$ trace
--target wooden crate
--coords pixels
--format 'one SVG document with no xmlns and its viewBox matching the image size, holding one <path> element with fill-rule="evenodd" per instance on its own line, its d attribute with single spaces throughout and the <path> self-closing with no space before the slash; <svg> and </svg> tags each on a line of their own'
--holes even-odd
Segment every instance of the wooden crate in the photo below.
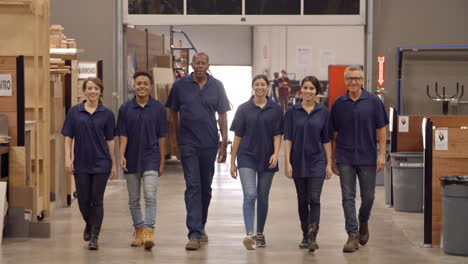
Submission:
<svg viewBox="0 0 468 264">
<path fill-rule="evenodd" d="M 50 151 L 49 139 L 50 131 L 50 97 L 49 52 L 50 0 L 32 0 L 28 1 L 0 1 L 0 47 L 0 56 L 24 56 L 25 72 L 25 116 L 31 120 L 36 121 L 35 127 L 31 130 L 31 186 L 36 189 L 36 208 L 33 208 L 33 221 L 37 221 L 36 215 L 43 213 L 45 217 L 49 215 L 50 205 Z"/>
</svg>

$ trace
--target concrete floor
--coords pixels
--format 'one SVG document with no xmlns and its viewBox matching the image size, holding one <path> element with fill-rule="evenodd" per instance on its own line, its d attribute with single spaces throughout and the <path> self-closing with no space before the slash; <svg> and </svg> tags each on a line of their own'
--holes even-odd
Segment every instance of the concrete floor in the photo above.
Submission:
<svg viewBox="0 0 468 264">
<path fill-rule="evenodd" d="M 339 180 L 336 176 L 325 183 L 322 198 L 321 228 L 318 237 L 320 249 L 313 254 L 298 248 L 301 237 L 298 218 L 296 196 L 293 182 L 285 177 L 282 171 L 275 175 L 270 196 L 270 209 L 265 232 L 268 247 L 251 251 L 245 250 L 242 244 L 244 229 L 242 214 L 242 193 L 239 180 L 232 180 L 229 175 L 229 166 L 225 164 L 218 165 L 213 184 L 213 198 L 208 223 L 206 229 L 209 236 L 209 242 L 203 245 L 201 251 L 189 252 L 184 249 L 187 232 L 185 225 L 185 208 L 183 196 L 185 184 L 179 163 L 172 163 L 167 166 L 167 171 L 160 179 L 158 190 L 157 225 L 155 233 L 156 245 L 152 251 L 146 251 L 141 248 L 131 248 L 129 244 L 133 231 L 129 212 L 125 181 L 117 180 L 109 183 L 105 197 L 105 215 L 103 227 L 100 237 L 100 251 L 88 251 L 82 239 L 82 232 L 84 225 L 75 200 L 71 208 L 56 209 L 49 220 L 52 226 L 52 235 L 50 239 L 10 238 L 3 240 L 3 244 L 0 248 L 0 263 L 142 263 L 217 263 L 334 263 L 380 263 L 420 263 L 424 264 L 437 263 L 468 263 L 468 257 L 446 256 L 440 248 L 422 248 L 421 243 L 423 236 L 423 216 L 419 213 L 396 213 L 393 209 L 385 207 L 383 186 L 377 187 L 375 204 L 370 224 L 371 237 L 368 245 L 351 254 L 342 253 L 342 247 L 347 237 L 344 226 Z"/>
</svg>

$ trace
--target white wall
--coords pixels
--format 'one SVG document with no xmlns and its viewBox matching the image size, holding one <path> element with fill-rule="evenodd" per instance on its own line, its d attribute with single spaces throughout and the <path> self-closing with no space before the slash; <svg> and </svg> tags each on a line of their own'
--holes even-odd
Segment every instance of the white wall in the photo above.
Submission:
<svg viewBox="0 0 468 264">
<path fill-rule="evenodd" d="M 254 32 L 253 71 L 254 75 L 266 72 L 272 77 L 273 72 L 285 69 L 290 73 L 296 73 L 296 79 L 300 80 L 307 75 L 314 75 L 323 80 L 328 80 L 328 63 L 337 65 L 342 64 L 364 64 L 364 26 L 255 26 L 253 32 Z M 302 47 L 302 52 L 297 51 Z"/>
<path fill-rule="evenodd" d="M 229 65 L 248 66 L 252 65 L 252 27 L 248 26 L 175 26 L 175 29 L 183 30 L 188 36 L 198 51 L 206 52 L 210 57 L 210 64 L 215 65 Z M 138 26 L 137 28 L 141 30 L 148 29 L 152 34 L 163 35 L 169 39 L 169 26 Z M 188 47 L 189 46 L 182 34 L 177 33 L 174 37 L 175 40 L 183 40 L 183 46 Z M 193 53 L 189 56 L 191 57 Z"/>
</svg>

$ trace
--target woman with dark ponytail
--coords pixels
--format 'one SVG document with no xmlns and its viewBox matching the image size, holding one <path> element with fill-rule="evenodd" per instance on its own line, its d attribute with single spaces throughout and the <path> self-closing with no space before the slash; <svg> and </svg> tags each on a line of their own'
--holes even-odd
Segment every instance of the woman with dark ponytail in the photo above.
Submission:
<svg viewBox="0 0 468 264">
<path fill-rule="evenodd" d="M 88 248 L 91 250 L 98 250 L 98 238 L 103 219 L 103 199 L 105 189 L 108 179 L 116 179 L 116 164 L 114 148 L 114 134 L 115 120 L 113 112 L 102 105 L 103 86 L 102 81 L 96 78 L 88 78 L 83 83 L 83 93 L 86 98 L 83 102 L 72 107 L 68 112 L 63 126 L 62 133 L 65 137 L 65 168 L 67 172 L 73 174 L 75 178 L 75 183 L 78 196 L 78 202 L 80 211 L 86 224 L 83 235 L 84 241 L 89 241 Z M 71 148 L 74 139 L 74 154 L 72 160 Z"/>
<path fill-rule="evenodd" d="M 320 83 L 316 77 L 312 76 L 307 76 L 301 81 L 302 102 L 297 103 L 289 108 L 286 113 L 284 123 L 285 157 L 285 174 L 288 178 L 293 179 L 296 187 L 299 214 L 303 235 L 303 239 L 299 246 L 301 248 L 307 248 L 312 252 L 319 248 L 316 239 L 319 228 L 320 216 L 320 198 L 324 180 L 330 178 L 332 174 L 331 161 L 331 151 L 329 129 L 329 112 L 327 108 L 319 103 L 315 102 L 315 98 L 317 94 L 321 93 L 321 88 Z"/>
<path fill-rule="evenodd" d="M 268 197 L 274 173 L 278 170 L 278 158 L 281 140 L 283 120 L 283 114 L 281 109 L 278 104 L 272 101 L 267 95 L 270 88 L 267 76 L 263 75 L 257 75 L 252 82 L 252 89 L 254 94 L 249 101 L 242 104 L 237 110 L 232 124 L 231 129 L 235 134 L 231 156 L 231 167 L 230 171 L 232 178 L 237 179 L 237 172 L 238 170 L 244 195 L 243 210 L 245 227 L 247 236 L 244 238 L 243 243 L 247 250 L 253 250 L 257 247 L 266 247 L 266 241 L 263 233 L 268 211 Z M 257 201 L 257 223 L 256 234 L 254 233 L 255 205 Z"/>
</svg>

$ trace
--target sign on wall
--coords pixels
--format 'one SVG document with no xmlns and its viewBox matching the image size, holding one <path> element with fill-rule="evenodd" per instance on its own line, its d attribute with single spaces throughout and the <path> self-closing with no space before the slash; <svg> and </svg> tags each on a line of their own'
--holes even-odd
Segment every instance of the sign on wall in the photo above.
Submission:
<svg viewBox="0 0 468 264">
<path fill-rule="evenodd" d="M 12 96 L 12 78 L 11 74 L 0 74 L 0 96 Z"/>
<path fill-rule="evenodd" d="M 90 77 L 92 77 L 96 78 L 97 76 L 97 63 L 95 62 L 79 62 L 78 65 L 78 78 L 81 79 L 86 79 Z"/>
<path fill-rule="evenodd" d="M 385 85 L 384 66 L 385 68 L 385 56 L 378 56 L 378 66 L 377 68 L 378 76 L 377 80 L 379 88 L 380 87 L 384 87 Z"/>
</svg>

